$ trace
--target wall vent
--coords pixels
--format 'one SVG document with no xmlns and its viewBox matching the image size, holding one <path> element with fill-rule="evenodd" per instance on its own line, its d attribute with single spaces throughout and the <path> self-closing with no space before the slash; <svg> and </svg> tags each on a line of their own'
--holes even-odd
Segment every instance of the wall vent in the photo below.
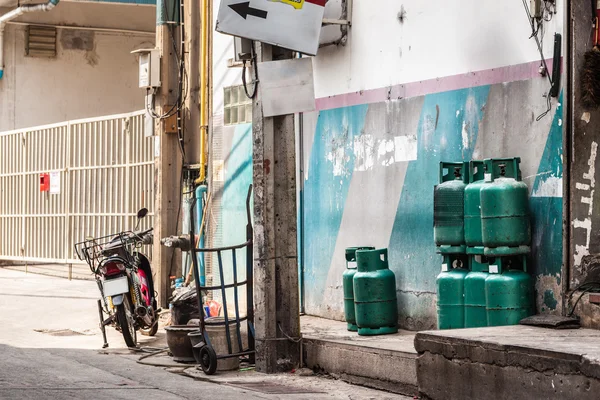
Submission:
<svg viewBox="0 0 600 400">
<path fill-rule="evenodd" d="M 45 57 L 47 58 L 56 57 L 57 51 L 57 28 L 51 27 L 28 25 L 26 31 L 25 52 L 26 56 L 35 57 Z"/>
</svg>

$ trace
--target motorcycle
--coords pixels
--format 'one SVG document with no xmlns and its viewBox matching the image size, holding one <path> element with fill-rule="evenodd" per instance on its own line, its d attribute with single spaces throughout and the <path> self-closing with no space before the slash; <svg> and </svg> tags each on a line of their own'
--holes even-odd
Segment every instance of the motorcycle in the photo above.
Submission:
<svg viewBox="0 0 600 400">
<path fill-rule="evenodd" d="M 137 250 L 144 244 L 151 244 L 153 239 L 152 228 L 142 231 L 124 231 L 112 235 L 96 238 L 89 238 L 75 245 L 75 250 L 79 259 L 87 263 L 95 277 L 101 296 L 98 302 L 100 325 L 104 341 L 103 348 L 108 347 L 105 326 L 112 326 L 121 332 L 127 346 L 133 348 L 137 346 L 137 331 L 146 336 L 154 336 L 158 329 L 158 310 L 150 262 L 147 257 Z M 148 212 L 145 207 L 137 212 L 138 222 L 135 229 Z M 105 313 L 109 318 L 104 318 Z"/>
</svg>

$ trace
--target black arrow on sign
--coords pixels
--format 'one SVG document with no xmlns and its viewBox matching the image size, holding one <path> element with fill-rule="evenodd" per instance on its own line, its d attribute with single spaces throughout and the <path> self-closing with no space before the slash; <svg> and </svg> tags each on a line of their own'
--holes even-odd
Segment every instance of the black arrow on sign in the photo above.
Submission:
<svg viewBox="0 0 600 400">
<path fill-rule="evenodd" d="M 246 2 L 243 2 L 229 5 L 229 7 L 242 17 L 242 18 L 247 19 L 247 16 L 250 15 L 259 18 L 266 19 L 268 13 L 267 11 L 254 8 L 250 7 L 250 1 Z"/>
</svg>

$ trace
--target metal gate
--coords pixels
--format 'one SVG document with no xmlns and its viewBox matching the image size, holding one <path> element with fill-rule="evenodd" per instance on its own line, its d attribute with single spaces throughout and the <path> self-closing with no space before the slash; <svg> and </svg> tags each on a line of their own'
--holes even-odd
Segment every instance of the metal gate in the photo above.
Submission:
<svg viewBox="0 0 600 400">
<path fill-rule="evenodd" d="M 151 216 L 143 221 L 144 228 L 152 225 L 154 205 L 154 173 L 153 140 L 144 136 L 143 127 L 144 111 L 68 122 L 0 133 L 0 259 L 5 260 L 50 263 L 77 263 L 72 246 L 86 237 L 106 236 L 117 231 L 134 228 L 136 212 L 140 207 L 148 207 Z M 50 179 L 50 191 L 42 192 L 40 186 L 41 174 L 47 174 Z"/>
</svg>

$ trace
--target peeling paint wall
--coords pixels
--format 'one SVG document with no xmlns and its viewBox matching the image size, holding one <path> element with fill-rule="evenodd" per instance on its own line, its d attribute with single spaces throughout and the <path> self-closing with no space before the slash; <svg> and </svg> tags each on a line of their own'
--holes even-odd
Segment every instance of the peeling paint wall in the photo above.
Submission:
<svg viewBox="0 0 600 400">
<path fill-rule="evenodd" d="M 433 186 L 437 183 L 439 162 L 520 156 L 523 180 L 529 187 L 532 224 L 532 251 L 529 263 L 536 287 L 538 311 L 548 313 L 560 313 L 562 305 L 563 221 L 563 154 L 564 110 L 561 99 L 552 99 L 552 108 L 546 116 L 536 121 L 547 109 L 548 78 L 539 74 L 539 53 L 534 41 L 529 39 L 531 30 L 522 3 L 483 3 L 466 0 L 459 9 L 449 9 L 434 2 L 381 0 L 375 8 L 369 2 L 356 2 L 347 46 L 322 48 L 313 60 L 317 111 L 305 115 L 303 159 L 304 186 L 301 194 L 304 207 L 303 236 L 304 297 L 306 313 L 343 320 L 342 274 L 345 268 L 344 251 L 346 247 L 367 245 L 389 248 L 390 269 L 396 274 L 400 326 L 410 329 L 427 329 L 436 327 L 436 278 L 441 268 L 441 257 L 436 254 L 433 239 Z M 546 35 L 542 45 L 546 58 L 551 58 L 553 43 L 551 32 L 563 33 L 564 1 L 555 2 L 557 12 L 545 26 Z"/>
<path fill-rule="evenodd" d="M 584 53 L 589 50 L 590 36 L 590 8 L 580 2 L 571 2 L 571 16 L 573 28 L 573 41 L 572 45 L 573 75 L 571 84 L 573 88 L 572 99 L 572 120 L 570 128 L 571 151 L 569 163 L 570 217 L 570 231 L 569 278 L 567 284 L 571 300 L 568 305 L 569 311 L 582 293 L 578 290 L 581 285 L 591 282 L 600 282 L 600 236 L 598 232 L 600 225 L 600 191 L 595 189 L 600 177 L 600 160 L 598 146 L 600 142 L 600 110 L 586 108 L 581 102 L 581 86 L 580 75 L 583 69 Z M 600 328 L 600 306 L 588 303 L 588 295 L 584 294 L 574 312 L 581 317 L 582 326 Z"/>
<path fill-rule="evenodd" d="M 562 108 L 559 104 L 546 119 L 537 122 L 531 116 L 541 113 L 543 104 L 514 102 L 515 98 L 529 98 L 531 93 L 544 88 L 544 81 L 528 80 L 443 92 L 407 99 L 319 111 L 313 141 L 305 146 L 306 165 L 303 197 L 305 210 L 304 231 L 305 300 L 307 313 L 343 320 L 342 275 L 345 268 L 344 251 L 345 247 L 369 245 L 389 248 L 390 267 L 396 275 L 400 325 L 415 330 L 436 328 L 436 278 L 440 271 L 441 257 L 436 254 L 433 239 L 433 186 L 437 183 L 439 162 L 443 160 L 457 161 L 477 158 L 521 156 L 523 177 L 529 187 L 533 232 L 532 266 L 536 284 L 538 311 L 550 313 L 561 312 L 562 220 Z"/>
</svg>

